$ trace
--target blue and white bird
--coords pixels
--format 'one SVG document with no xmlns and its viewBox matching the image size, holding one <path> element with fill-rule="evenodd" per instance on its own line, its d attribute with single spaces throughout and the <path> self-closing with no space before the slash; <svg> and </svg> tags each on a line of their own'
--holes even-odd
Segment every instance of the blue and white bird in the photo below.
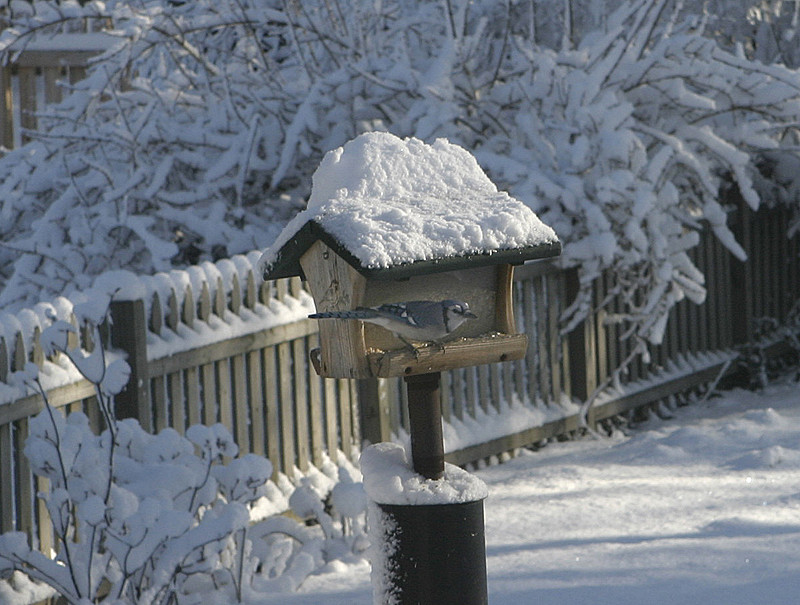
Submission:
<svg viewBox="0 0 800 605">
<path fill-rule="evenodd" d="M 412 341 L 440 343 L 462 324 L 469 319 L 475 319 L 476 315 L 470 311 L 469 306 L 466 302 L 450 299 L 441 301 L 417 301 L 388 303 L 373 307 L 360 307 L 355 310 L 320 312 L 308 316 L 313 319 L 353 319 L 378 325 L 390 331 L 405 342 Z"/>
</svg>

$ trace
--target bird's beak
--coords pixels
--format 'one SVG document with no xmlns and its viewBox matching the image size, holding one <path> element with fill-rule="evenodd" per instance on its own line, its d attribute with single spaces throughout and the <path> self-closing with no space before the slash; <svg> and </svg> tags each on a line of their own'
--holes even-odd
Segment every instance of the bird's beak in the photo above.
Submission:
<svg viewBox="0 0 800 605">
<path fill-rule="evenodd" d="M 470 318 L 477 319 L 477 316 L 473 313 L 471 311 L 467 311 L 462 315 L 466 318 Z"/>
</svg>

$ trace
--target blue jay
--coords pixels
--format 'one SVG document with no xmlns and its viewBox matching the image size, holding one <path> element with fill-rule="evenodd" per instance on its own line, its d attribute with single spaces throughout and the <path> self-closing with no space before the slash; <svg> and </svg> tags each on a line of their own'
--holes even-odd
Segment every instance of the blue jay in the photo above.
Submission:
<svg viewBox="0 0 800 605">
<path fill-rule="evenodd" d="M 414 349 L 409 340 L 417 341 L 439 343 L 468 319 L 473 319 L 477 316 L 471 312 L 468 303 L 456 300 L 444 300 L 442 301 L 417 301 L 389 303 L 374 307 L 362 307 L 349 311 L 334 311 L 311 314 L 308 318 L 317 319 L 354 319 L 378 325 L 390 331 Z"/>
</svg>

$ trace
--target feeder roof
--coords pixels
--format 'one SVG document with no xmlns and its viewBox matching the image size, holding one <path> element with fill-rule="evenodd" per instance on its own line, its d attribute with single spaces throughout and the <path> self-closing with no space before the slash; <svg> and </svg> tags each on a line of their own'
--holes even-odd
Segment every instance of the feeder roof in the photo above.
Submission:
<svg viewBox="0 0 800 605">
<path fill-rule="evenodd" d="M 526 260 L 556 256 L 560 253 L 561 245 L 554 231 L 540 220 L 530 208 L 495 187 L 469 152 L 443 139 L 438 139 L 431 146 L 415 138 L 402 139 L 387 133 L 374 132 L 361 135 L 339 148 L 327 153 L 314 175 L 308 207 L 289 223 L 271 247 L 264 252 L 260 264 L 264 277 L 271 279 L 303 274 L 298 260 L 315 241 L 322 240 L 366 277 L 395 279 L 477 265 L 498 264 L 520 264 Z"/>
</svg>

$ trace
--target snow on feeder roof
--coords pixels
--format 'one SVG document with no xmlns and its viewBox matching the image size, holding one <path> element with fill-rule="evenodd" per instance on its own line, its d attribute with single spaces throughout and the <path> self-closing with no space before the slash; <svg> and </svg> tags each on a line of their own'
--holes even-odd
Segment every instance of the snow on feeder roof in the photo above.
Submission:
<svg viewBox="0 0 800 605">
<path fill-rule="evenodd" d="M 307 207 L 290 222 L 273 245 L 263 254 L 260 264 L 264 277 L 270 279 L 304 274 L 298 260 L 316 240 L 321 240 L 365 276 L 376 279 L 395 279 L 447 270 L 465 265 L 520 264 L 526 260 L 557 256 L 562 248 L 554 231 L 538 219 L 532 210 L 506 193 L 498 191 L 468 151 L 443 139 L 437 139 L 431 146 L 416 138 L 401 139 L 389 133 L 374 132 L 360 135 L 343 146 L 327 153 L 313 176 L 312 194 Z"/>
</svg>

